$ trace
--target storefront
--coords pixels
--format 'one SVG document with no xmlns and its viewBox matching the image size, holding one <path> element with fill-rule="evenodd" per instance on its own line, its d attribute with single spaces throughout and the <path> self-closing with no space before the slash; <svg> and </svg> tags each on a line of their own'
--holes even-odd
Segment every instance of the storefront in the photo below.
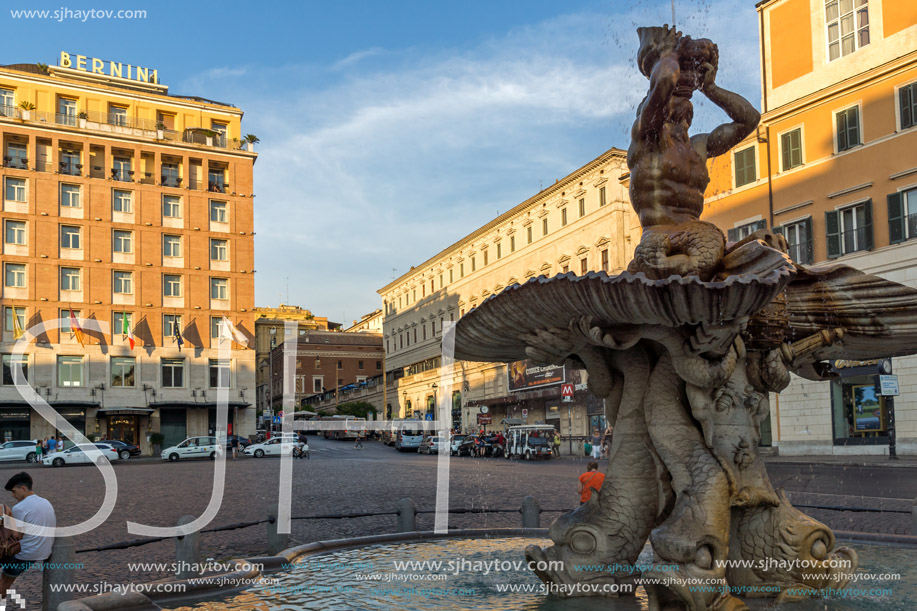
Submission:
<svg viewBox="0 0 917 611">
<path fill-rule="evenodd" d="M 831 407 L 834 445 L 838 446 L 889 445 L 893 426 L 894 400 L 893 396 L 883 396 L 878 385 L 879 375 L 891 374 L 892 368 L 891 358 L 866 361 L 854 361 L 836 360 L 831 363 L 831 371 L 839 376 L 831 381 Z"/>
<path fill-rule="evenodd" d="M 145 434 L 150 428 L 150 417 L 155 410 L 148 408 L 139 408 L 123 407 L 121 408 L 103 408 L 98 410 L 96 416 L 100 426 L 104 423 L 105 435 L 107 439 L 122 441 L 139 446 L 145 439 Z"/>
<path fill-rule="evenodd" d="M 32 439 L 31 430 L 31 419 L 32 411 L 30 406 L 25 402 L 7 402 L 0 404 L 0 442 L 4 442 L 15 440 L 27 440 Z"/>
</svg>

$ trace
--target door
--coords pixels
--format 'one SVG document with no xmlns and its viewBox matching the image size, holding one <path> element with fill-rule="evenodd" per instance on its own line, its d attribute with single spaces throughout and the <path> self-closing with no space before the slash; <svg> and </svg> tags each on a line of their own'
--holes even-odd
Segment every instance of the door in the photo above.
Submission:
<svg viewBox="0 0 917 611">
<path fill-rule="evenodd" d="M 108 424 L 108 438 L 114 440 L 120 440 L 130 444 L 137 444 L 137 416 L 118 416 L 116 417 L 109 417 Z"/>
<path fill-rule="evenodd" d="M 165 437 L 163 448 L 175 446 L 187 438 L 186 414 L 185 410 L 180 409 L 178 410 L 161 410 L 160 415 L 160 431 Z"/>
</svg>

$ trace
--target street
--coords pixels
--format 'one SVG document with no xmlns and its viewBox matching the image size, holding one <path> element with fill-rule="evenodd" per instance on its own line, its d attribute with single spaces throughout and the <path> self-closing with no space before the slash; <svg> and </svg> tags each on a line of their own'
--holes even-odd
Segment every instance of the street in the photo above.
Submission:
<svg viewBox="0 0 917 611">
<path fill-rule="evenodd" d="M 420 510 L 434 509 L 437 456 L 401 453 L 376 441 L 365 442 L 363 450 L 355 450 L 352 442 L 327 440 L 310 435 L 311 460 L 293 460 L 293 517 L 365 511 L 393 511 L 399 498 L 412 497 Z M 114 465 L 119 487 L 116 508 L 101 528 L 76 538 L 77 551 L 139 538 L 126 529 L 127 520 L 159 526 L 173 526 L 181 515 L 201 515 L 209 501 L 214 463 L 206 459 L 171 463 L 145 458 Z M 534 462 L 452 457 L 450 461 L 450 507 L 517 509 L 526 495 L 534 495 L 544 510 L 570 509 L 576 506 L 575 479 L 585 468 L 587 458 Z M 819 464 L 806 469 L 795 463 L 769 463 L 772 480 L 786 489 L 794 503 L 838 506 L 911 507 L 903 500 L 917 496 L 917 467 L 879 468 Z M 57 512 L 59 526 L 75 524 L 88 518 L 97 510 L 105 491 L 99 470 L 91 466 L 33 467 L 19 463 L 2 465 L 0 479 L 23 469 L 33 475 L 36 493 L 49 499 Z M 269 507 L 277 501 L 280 459 L 240 457 L 237 461 L 227 460 L 226 493 L 218 514 L 208 528 L 264 519 Z M 85 565 L 77 574 L 77 581 L 117 583 L 147 581 L 168 577 L 166 571 L 129 570 L 127 562 L 170 562 L 174 560 L 175 542 L 168 540 L 124 550 L 78 553 L 77 560 Z M 394 515 L 354 519 L 293 520 L 291 545 L 326 539 L 392 532 L 396 529 Z M 266 554 L 265 525 L 202 534 L 202 557 L 218 559 Z M 805 510 L 836 529 L 910 534 L 911 515 L 896 513 L 856 513 L 822 510 Z M 471 528 L 520 526 L 520 516 L 515 513 L 453 515 L 449 526 Z M 40 587 L 41 574 L 30 570 L 17 581 L 17 587 L 35 601 Z M 433 514 L 420 514 L 417 519 L 419 529 L 433 530 Z M 547 526 L 557 513 L 542 515 L 542 526 Z"/>
</svg>

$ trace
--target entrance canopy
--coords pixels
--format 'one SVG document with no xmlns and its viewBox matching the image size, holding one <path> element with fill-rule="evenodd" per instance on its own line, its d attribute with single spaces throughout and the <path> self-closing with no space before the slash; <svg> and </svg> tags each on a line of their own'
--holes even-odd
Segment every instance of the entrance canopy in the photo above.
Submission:
<svg viewBox="0 0 917 611">
<path fill-rule="evenodd" d="M 112 408 L 102 408 L 97 411 L 97 416 L 150 416 L 155 410 L 148 408 L 124 407 L 114 407 Z"/>
</svg>

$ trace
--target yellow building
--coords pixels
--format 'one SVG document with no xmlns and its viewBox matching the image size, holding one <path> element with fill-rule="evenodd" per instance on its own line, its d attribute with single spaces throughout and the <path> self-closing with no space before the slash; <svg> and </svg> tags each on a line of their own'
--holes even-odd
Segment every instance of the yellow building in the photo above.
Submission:
<svg viewBox="0 0 917 611">
<path fill-rule="evenodd" d="M 786 236 L 793 258 L 804 264 L 837 261 L 917 288 L 917 187 L 917 32 L 917 3 L 900 0 L 766 0 L 757 4 L 762 58 L 762 118 L 759 130 L 727 155 L 712 161 L 704 217 L 727 231 L 732 241 L 768 226 Z M 895 414 L 898 453 L 917 453 L 917 358 L 900 358 L 892 363 L 903 393 L 898 398 L 877 397 L 882 411 L 875 417 L 865 417 L 858 401 L 864 387 L 872 385 L 882 363 L 833 363 L 838 379 L 828 382 L 795 381 L 771 404 L 775 441 L 782 454 L 845 453 L 886 453 L 893 435 L 889 423 Z"/>
<path fill-rule="evenodd" d="M 442 331 L 445 323 L 455 321 L 489 297 L 516 283 L 523 283 L 532 278 L 563 273 L 585 274 L 591 271 L 622 272 L 631 258 L 641 230 L 627 194 L 625 150 L 610 150 L 423 262 L 379 290 L 383 303 L 383 331 L 387 378 L 386 418 L 426 417 L 439 398 Z M 553 424 L 564 434 L 584 435 L 603 420 L 603 403 L 585 392 L 585 378 L 565 381 L 577 383 L 576 410 L 572 413 L 561 407 L 560 383 L 522 385 L 510 392 L 505 364 L 456 362 L 451 373 L 453 421 L 462 430 L 478 429 L 479 422 L 489 422 L 490 428 L 501 428 L 501 419 L 509 418 Z"/>
<path fill-rule="evenodd" d="M 80 431 L 135 443 L 150 452 L 149 434 L 162 431 L 168 443 L 215 430 L 216 388 L 229 387 L 234 431 L 244 435 L 254 432 L 255 363 L 254 352 L 233 341 L 231 359 L 219 360 L 220 324 L 225 316 L 238 330 L 237 340 L 254 334 L 253 171 L 256 155 L 242 140 L 241 110 L 229 104 L 170 94 L 155 70 L 63 53 L 58 67 L 20 64 L 0 67 L 0 120 L 3 242 L 2 331 L 3 384 L 0 388 L 0 435 L 4 439 L 42 438 L 57 433 L 53 426 L 33 412 L 11 383 L 12 344 L 23 329 L 73 314 L 83 327 L 107 322 L 109 333 L 88 332 L 82 346 L 68 321 L 63 329 L 46 329 L 28 348 L 23 362 L 28 382 Z"/>
</svg>

